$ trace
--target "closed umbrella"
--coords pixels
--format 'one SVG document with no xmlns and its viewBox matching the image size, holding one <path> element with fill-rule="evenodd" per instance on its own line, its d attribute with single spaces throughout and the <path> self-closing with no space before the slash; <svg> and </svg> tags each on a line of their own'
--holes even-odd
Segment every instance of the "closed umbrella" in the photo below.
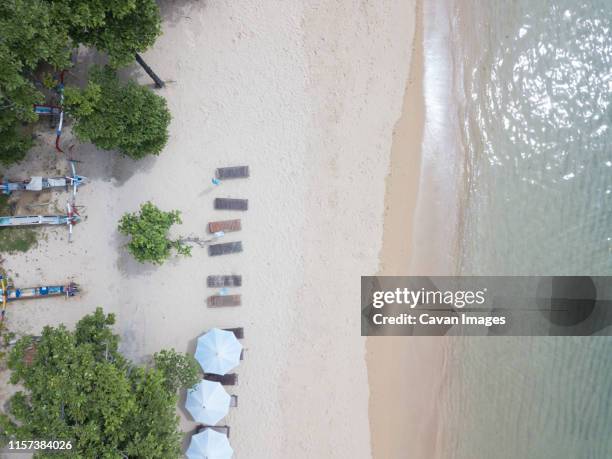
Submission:
<svg viewBox="0 0 612 459">
<path fill-rule="evenodd" d="M 188 390 L 185 407 L 196 422 L 210 425 L 214 425 L 227 415 L 230 405 L 230 397 L 220 383 L 203 380 L 192 388 Z"/>
<path fill-rule="evenodd" d="M 232 332 L 214 328 L 198 338 L 195 357 L 205 373 L 209 373 L 221 375 L 225 375 L 239 364 L 242 346 Z"/>
<path fill-rule="evenodd" d="M 226 436 L 207 427 L 202 432 L 192 436 L 189 448 L 186 452 L 187 459 L 232 459 L 233 451 Z"/>
</svg>

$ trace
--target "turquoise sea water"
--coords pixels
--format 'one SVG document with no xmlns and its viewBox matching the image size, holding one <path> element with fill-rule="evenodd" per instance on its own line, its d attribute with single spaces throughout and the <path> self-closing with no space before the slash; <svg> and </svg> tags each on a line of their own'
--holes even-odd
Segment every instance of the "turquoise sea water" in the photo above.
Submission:
<svg viewBox="0 0 612 459">
<path fill-rule="evenodd" d="M 457 3 L 437 2 L 438 23 L 448 24 L 448 31 L 427 31 L 446 35 L 447 39 L 438 41 L 449 47 L 453 102 L 449 106 L 461 145 L 462 186 L 468 190 L 459 217 L 457 271 L 463 274 L 510 275 L 612 275 L 612 1 L 528 0 L 463 0 Z M 440 447 L 443 458 L 464 459 L 528 458 L 612 459 L 612 337 L 574 338 L 456 338 L 448 356 L 448 379 L 439 400 L 445 426 Z M 442 7 L 448 16 L 440 21 Z"/>
</svg>

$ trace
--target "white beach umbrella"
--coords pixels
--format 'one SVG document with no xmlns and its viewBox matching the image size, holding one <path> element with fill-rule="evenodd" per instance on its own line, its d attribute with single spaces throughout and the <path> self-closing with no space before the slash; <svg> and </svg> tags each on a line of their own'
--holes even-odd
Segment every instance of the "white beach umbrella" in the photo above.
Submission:
<svg viewBox="0 0 612 459">
<path fill-rule="evenodd" d="M 188 390 L 185 406 L 195 421 L 201 423 L 209 425 L 214 425 L 227 415 L 230 405 L 230 396 L 225 390 L 220 383 L 203 380 L 192 388 Z"/>
<path fill-rule="evenodd" d="M 205 334 L 198 338 L 195 357 L 205 373 L 209 373 L 221 375 L 225 375 L 239 364 L 242 346 L 232 332 L 213 328 Z"/>
<path fill-rule="evenodd" d="M 233 451 L 226 436 L 211 429 L 207 428 L 202 432 L 192 436 L 189 448 L 186 452 L 187 459 L 232 459 Z"/>
</svg>

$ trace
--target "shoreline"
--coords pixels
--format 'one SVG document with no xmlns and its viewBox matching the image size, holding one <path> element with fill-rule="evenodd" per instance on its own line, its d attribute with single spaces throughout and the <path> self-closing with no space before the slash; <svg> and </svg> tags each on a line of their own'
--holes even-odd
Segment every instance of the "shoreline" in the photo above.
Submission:
<svg viewBox="0 0 612 459">
<path fill-rule="evenodd" d="M 440 430 L 440 416 L 435 404 L 438 391 L 444 377 L 446 340 L 436 337 L 367 337 L 366 342 L 366 358 L 370 393 L 369 416 L 373 459 L 391 459 L 404 457 L 430 459 L 435 458 Z M 412 273 L 430 273 L 427 266 L 411 265 L 413 252 L 412 247 L 419 192 L 421 186 L 422 144 L 425 126 L 424 72 L 425 68 L 424 33 L 424 17 L 423 4 L 419 0 L 416 7 L 416 22 L 409 76 L 406 84 L 402 112 L 394 127 L 389 173 L 386 180 L 384 224 L 383 237 L 378 275 L 408 275 Z"/>
</svg>

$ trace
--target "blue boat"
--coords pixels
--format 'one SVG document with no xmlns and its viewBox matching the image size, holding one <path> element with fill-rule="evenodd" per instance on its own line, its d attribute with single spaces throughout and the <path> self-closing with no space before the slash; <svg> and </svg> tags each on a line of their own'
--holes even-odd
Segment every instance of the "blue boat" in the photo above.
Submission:
<svg viewBox="0 0 612 459">
<path fill-rule="evenodd" d="M 4 286 L 0 288 L 0 295 L 8 302 L 24 299 L 30 299 L 43 298 L 57 296 L 63 296 L 70 297 L 75 296 L 78 292 L 78 285 L 72 282 L 66 285 L 58 285 L 20 288 L 8 287 Z"/>
<path fill-rule="evenodd" d="M 5 179 L 0 185 L 0 191 L 5 194 L 9 195 L 16 191 L 34 191 L 34 192 L 58 189 L 62 188 L 67 190 L 72 187 L 73 196 L 76 195 L 77 188 L 83 185 L 88 181 L 87 177 L 81 176 L 76 173 L 75 161 L 70 161 L 72 174 L 71 176 L 45 177 L 37 176 L 33 176 L 29 179 L 23 180 L 11 180 Z"/>
</svg>

